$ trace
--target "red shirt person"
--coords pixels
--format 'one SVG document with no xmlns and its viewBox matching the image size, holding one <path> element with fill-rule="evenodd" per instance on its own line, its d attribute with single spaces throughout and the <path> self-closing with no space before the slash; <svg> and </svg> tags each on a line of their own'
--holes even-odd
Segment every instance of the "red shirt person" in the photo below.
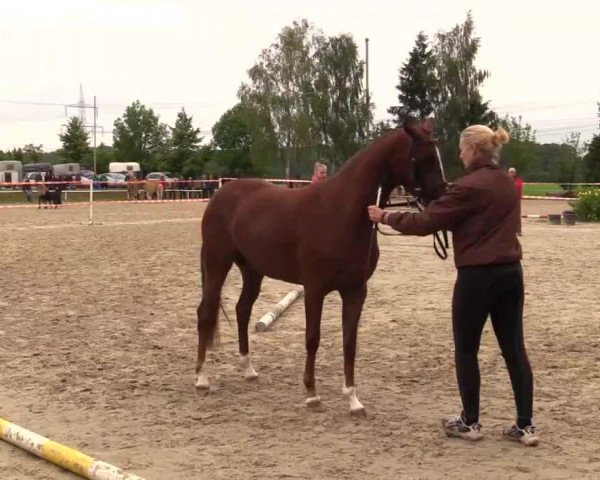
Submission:
<svg viewBox="0 0 600 480">
<path fill-rule="evenodd" d="M 508 175 L 514 183 L 517 190 L 518 196 L 520 198 L 522 197 L 523 183 L 523 181 L 521 177 L 517 176 L 517 173 L 515 168 L 511 167 L 508 171 Z"/>
</svg>

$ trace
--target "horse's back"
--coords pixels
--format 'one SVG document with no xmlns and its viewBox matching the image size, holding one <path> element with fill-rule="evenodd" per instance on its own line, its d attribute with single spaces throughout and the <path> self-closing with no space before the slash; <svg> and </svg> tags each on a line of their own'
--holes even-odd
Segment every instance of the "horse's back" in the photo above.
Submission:
<svg viewBox="0 0 600 480">
<path fill-rule="evenodd" d="M 224 212 L 229 216 L 233 215 L 239 206 L 248 202 L 259 192 L 275 192 L 282 189 L 264 180 L 258 179 L 237 179 L 225 183 L 215 194 L 209 203 L 205 213 L 205 217 L 220 214 Z"/>
<path fill-rule="evenodd" d="M 239 179 L 230 181 L 224 184 L 219 190 L 215 196 L 217 199 L 217 195 L 222 197 L 227 196 L 236 196 L 242 194 L 246 194 L 265 189 L 277 189 L 279 188 L 270 183 L 265 180 L 248 178 L 249 179 Z"/>
</svg>

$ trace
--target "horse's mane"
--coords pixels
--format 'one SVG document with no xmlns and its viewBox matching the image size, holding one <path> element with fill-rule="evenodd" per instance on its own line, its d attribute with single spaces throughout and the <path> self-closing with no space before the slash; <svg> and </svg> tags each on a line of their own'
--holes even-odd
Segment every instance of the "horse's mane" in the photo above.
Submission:
<svg viewBox="0 0 600 480">
<path fill-rule="evenodd" d="M 380 136 L 369 145 L 361 149 L 348 159 L 339 170 L 336 171 L 335 174 L 327 178 L 334 178 L 338 175 L 340 175 L 349 170 L 352 170 L 356 164 L 364 161 L 366 157 L 375 156 L 379 154 L 381 150 L 387 150 L 395 140 L 396 140 L 402 129 L 397 128 Z"/>
</svg>

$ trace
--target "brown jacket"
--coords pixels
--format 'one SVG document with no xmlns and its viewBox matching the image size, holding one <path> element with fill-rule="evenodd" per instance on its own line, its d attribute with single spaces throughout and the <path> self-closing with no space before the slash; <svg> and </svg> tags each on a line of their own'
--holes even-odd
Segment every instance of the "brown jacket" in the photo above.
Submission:
<svg viewBox="0 0 600 480">
<path fill-rule="evenodd" d="M 520 216 L 519 200 L 514 184 L 505 173 L 488 158 L 478 158 L 468 170 L 466 175 L 457 180 L 439 199 L 430 203 L 423 212 L 415 213 L 401 212 L 387 213 L 384 222 L 403 234 L 425 236 L 441 230 L 447 230 L 453 233 L 454 258 L 456 267 L 479 265 L 513 263 L 519 261 L 522 257 L 521 247 L 516 235 L 519 228 Z"/>
</svg>

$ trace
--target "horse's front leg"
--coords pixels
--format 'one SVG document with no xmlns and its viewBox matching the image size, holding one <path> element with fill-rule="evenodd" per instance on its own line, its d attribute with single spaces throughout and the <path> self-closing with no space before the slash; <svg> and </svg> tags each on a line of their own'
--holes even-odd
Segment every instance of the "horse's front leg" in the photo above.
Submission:
<svg viewBox="0 0 600 480">
<path fill-rule="evenodd" d="M 357 398 L 354 377 L 354 372 L 357 342 L 357 332 L 361 314 L 367 292 L 366 284 L 353 289 L 340 291 L 343 304 L 342 314 L 343 328 L 344 373 L 345 379 L 344 385 L 342 390 L 343 396 L 349 400 L 350 408 L 350 414 L 358 416 L 365 415 L 365 408 Z"/>
<path fill-rule="evenodd" d="M 318 291 L 314 291 L 306 287 L 305 294 L 305 303 L 306 329 L 305 340 L 307 353 L 304 377 L 304 382 L 307 392 L 306 404 L 308 408 L 317 409 L 321 407 L 321 398 L 316 394 L 315 377 L 315 367 L 316 355 L 320 341 L 320 332 L 322 311 L 324 299 L 324 294 Z"/>
</svg>

